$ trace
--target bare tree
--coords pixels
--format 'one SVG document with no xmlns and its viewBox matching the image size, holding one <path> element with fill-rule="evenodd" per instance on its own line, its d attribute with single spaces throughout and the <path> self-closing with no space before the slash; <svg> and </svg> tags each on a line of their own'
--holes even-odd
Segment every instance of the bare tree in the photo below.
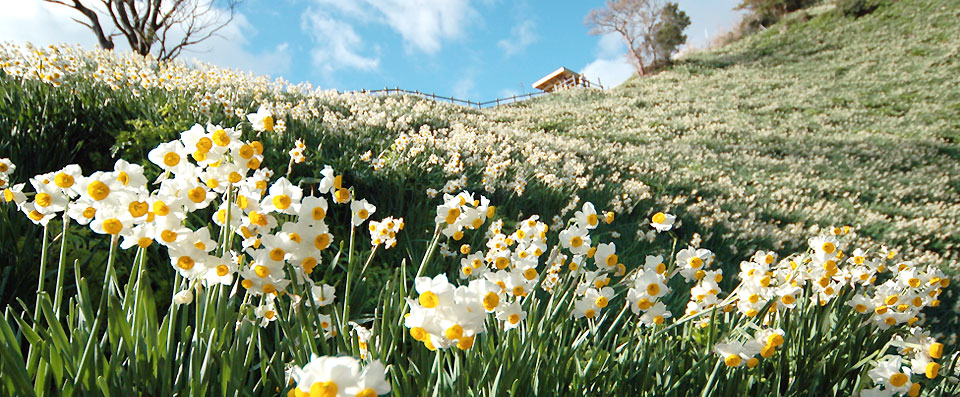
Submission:
<svg viewBox="0 0 960 397">
<path fill-rule="evenodd" d="M 79 19 L 73 19 L 92 30 L 102 48 L 111 50 L 115 47 L 113 37 L 121 36 L 125 38 L 133 51 L 143 55 L 150 54 L 155 46 L 159 47 L 156 56 L 158 60 L 167 60 L 175 58 L 187 47 L 211 38 L 221 29 L 232 21 L 240 0 L 89 0 L 42 0 L 51 3 L 58 4 L 75 9 L 86 17 L 87 23 Z M 106 31 L 101 23 L 100 18 L 108 15 L 115 30 Z"/>
<path fill-rule="evenodd" d="M 664 7 L 661 0 L 608 0 L 605 8 L 591 10 L 585 18 L 585 24 L 591 28 L 590 34 L 604 34 L 616 32 L 621 35 L 627 44 L 631 59 L 640 76 L 645 74 L 644 63 L 649 60 L 657 62 L 657 52 L 654 46 L 654 38 L 656 31 L 656 27 Z"/>
</svg>

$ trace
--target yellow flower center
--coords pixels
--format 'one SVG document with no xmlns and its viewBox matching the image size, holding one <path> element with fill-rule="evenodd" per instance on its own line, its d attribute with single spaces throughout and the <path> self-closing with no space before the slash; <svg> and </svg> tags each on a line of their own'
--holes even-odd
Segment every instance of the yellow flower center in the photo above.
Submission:
<svg viewBox="0 0 960 397">
<path fill-rule="evenodd" d="M 277 209 L 284 210 L 288 208 L 291 204 L 291 198 L 286 195 L 280 195 L 273 197 L 272 202 Z"/>
<path fill-rule="evenodd" d="M 455 324 L 445 330 L 444 336 L 448 339 L 455 340 L 460 339 L 463 335 L 464 330 L 459 324 Z"/>
<path fill-rule="evenodd" d="M 462 350 L 467 350 L 471 348 L 473 346 L 475 337 L 471 336 L 472 337 L 464 337 L 460 338 L 457 344 L 457 347 Z"/>
<path fill-rule="evenodd" d="M 655 296 L 659 294 L 660 290 L 660 289 L 659 285 L 655 283 L 652 283 L 648 285 L 647 289 L 647 293 L 652 296 Z"/>
<path fill-rule="evenodd" d="M 587 223 L 591 226 L 596 226 L 598 223 L 598 218 L 596 214 L 589 214 L 587 217 Z"/>
<path fill-rule="evenodd" d="M 107 185 L 102 182 L 98 181 L 94 181 L 87 186 L 87 192 L 92 199 L 99 201 L 104 199 L 110 194 L 110 189 Z"/>
<path fill-rule="evenodd" d="M 263 119 L 264 130 L 267 131 L 273 131 L 274 129 L 274 119 L 270 116 L 265 116 Z"/>
<path fill-rule="evenodd" d="M 285 251 L 283 249 L 279 248 L 275 248 L 270 251 L 269 255 L 271 259 L 275 261 L 279 261 L 283 260 L 285 255 Z"/>
<path fill-rule="evenodd" d="M 312 273 L 317 264 L 317 260 L 316 259 L 312 257 L 308 257 L 302 261 L 301 265 L 303 268 L 305 273 L 310 274 Z"/>
<path fill-rule="evenodd" d="M 341 188 L 337 189 L 334 195 L 334 199 L 339 203 L 345 203 L 349 201 L 350 199 L 350 194 L 349 190 Z"/>
<path fill-rule="evenodd" d="M 771 345 L 772 346 L 777 347 L 783 344 L 784 343 L 784 339 L 782 335 L 774 333 L 767 337 L 767 345 Z"/>
<path fill-rule="evenodd" d="M 703 261 L 701 258 L 697 257 L 691 257 L 688 262 L 691 268 L 696 269 L 702 266 L 703 265 Z"/>
<path fill-rule="evenodd" d="M 493 292 L 489 292 L 482 298 L 482 303 L 484 307 L 487 311 L 492 311 L 499 305 L 500 299 L 499 295 Z"/>
<path fill-rule="evenodd" d="M 314 242 L 317 249 L 320 250 L 326 249 L 329 245 L 331 241 L 330 240 L 330 235 L 325 233 L 326 234 L 321 234 L 316 237 Z"/>
<path fill-rule="evenodd" d="M 461 212 L 458 208 L 452 208 L 450 209 L 449 209 L 445 218 L 445 222 L 448 224 L 453 224 L 455 223 L 457 218 L 460 216 Z"/>
<path fill-rule="evenodd" d="M 133 201 L 128 206 L 128 210 L 131 215 L 136 218 L 146 215 L 149 210 L 150 206 L 145 202 L 137 201 Z"/>
<path fill-rule="evenodd" d="M 46 207 L 50 206 L 52 202 L 52 198 L 49 194 L 45 193 L 38 193 L 36 196 L 35 200 L 36 204 L 37 205 L 41 207 Z"/>
<path fill-rule="evenodd" d="M 194 267 L 195 263 L 193 259 L 191 257 L 187 256 L 182 256 L 178 258 L 177 262 L 177 266 L 184 270 L 190 270 Z"/>
<path fill-rule="evenodd" d="M 618 256 L 614 254 L 612 254 L 607 257 L 605 262 L 607 266 L 611 267 L 616 265 L 618 260 Z"/>
<path fill-rule="evenodd" d="M 523 273 L 524 278 L 528 280 L 532 280 L 536 278 L 538 274 L 535 268 L 527 268 Z"/>
<path fill-rule="evenodd" d="M 935 359 L 939 359 L 942 357 L 943 349 L 944 345 L 942 343 L 936 342 L 932 344 L 931 344 L 928 351 L 931 357 Z"/>
<path fill-rule="evenodd" d="M 904 385 L 908 380 L 908 376 L 902 373 L 895 373 L 897 374 L 893 374 L 890 378 L 890 383 L 895 387 L 900 387 Z"/>
<path fill-rule="evenodd" d="M 609 304 L 609 300 L 605 297 L 601 296 L 596 299 L 595 304 L 600 308 L 604 308 Z"/>
<path fill-rule="evenodd" d="M 426 331 L 426 330 L 420 327 L 414 327 L 410 329 L 410 333 L 413 338 L 418 341 L 423 341 L 428 338 L 429 338 L 429 334 Z"/>
<path fill-rule="evenodd" d="M 583 241 L 582 237 L 578 236 L 573 236 L 570 240 L 570 245 L 575 248 L 577 248 L 583 245 Z"/>
<path fill-rule="evenodd" d="M 243 159 L 248 160 L 253 157 L 254 153 L 254 149 L 250 146 L 245 144 L 238 149 L 238 155 Z"/>
<path fill-rule="evenodd" d="M 317 221 L 323 220 L 325 217 L 325 210 L 321 207 L 315 207 L 312 211 L 312 218 Z"/>
<path fill-rule="evenodd" d="M 211 139 L 207 137 L 202 137 L 195 145 L 198 151 L 205 153 L 209 152 L 211 150 L 213 143 Z"/>
<path fill-rule="evenodd" d="M 739 355 L 731 354 L 727 355 L 724 359 L 724 363 L 729 367 L 736 367 L 740 365 L 741 361 L 741 359 Z"/>
<path fill-rule="evenodd" d="M 70 175 L 61 172 L 56 175 L 54 181 L 57 186 L 61 188 L 67 188 L 72 187 L 75 181 L 74 178 Z"/>
<path fill-rule="evenodd" d="M 206 199 L 206 191 L 201 187 L 197 187 L 188 191 L 188 198 L 193 202 L 198 204 L 202 202 Z"/>
<path fill-rule="evenodd" d="M 217 275 L 221 277 L 226 276 L 229 272 L 229 268 L 225 265 L 220 265 L 216 266 L 216 271 Z"/>
<path fill-rule="evenodd" d="M 339 390 L 338 386 L 335 382 L 331 381 L 325 382 L 317 382 L 313 384 L 310 388 L 310 397 L 336 397 Z"/>
<path fill-rule="evenodd" d="M 122 229 L 123 229 L 123 225 L 120 221 L 115 218 L 111 218 L 103 221 L 103 228 L 106 233 L 114 235 L 119 234 Z"/>
<path fill-rule="evenodd" d="M 426 308 L 433 308 L 437 307 L 439 303 L 439 299 L 437 295 L 431 291 L 427 291 L 419 295 L 418 301 L 421 305 Z"/>
<path fill-rule="evenodd" d="M 376 391 L 374 389 L 370 388 L 365 388 L 356 394 L 356 397 L 376 397 L 377 395 Z"/>
<path fill-rule="evenodd" d="M 828 254 L 832 254 L 836 250 L 836 246 L 833 243 L 829 242 L 824 242 L 821 248 L 824 252 Z"/>
<path fill-rule="evenodd" d="M 516 313 L 515 313 L 508 315 L 508 321 L 512 324 L 517 324 L 520 320 L 520 315 Z"/>
<path fill-rule="evenodd" d="M 653 223 L 662 224 L 666 221 L 666 216 L 663 212 L 659 212 L 654 215 L 653 215 L 652 219 Z"/>
<path fill-rule="evenodd" d="M 225 130 L 221 129 L 214 132 L 213 137 L 213 142 L 220 146 L 224 147 L 229 145 L 231 141 L 229 136 Z"/>
<path fill-rule="evenodd" d="M 509 259 L 505 257 L 498 257 L 495 261 L 495 265 L 498 270 L 502 270 L 506 268 L 509 264 Z"/>
</svg>

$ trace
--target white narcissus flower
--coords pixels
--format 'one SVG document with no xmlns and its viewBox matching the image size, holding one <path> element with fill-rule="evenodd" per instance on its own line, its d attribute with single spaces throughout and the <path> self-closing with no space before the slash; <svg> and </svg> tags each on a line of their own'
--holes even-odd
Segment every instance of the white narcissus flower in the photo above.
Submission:
<svg viewBox="0 0 960 397">
<path fill-rule="evenodd" d="M 687 248 L 679 251 L 676 256 L 678 265 L 680 269 L 680 273 L 684 278 L 688 282 L 696 278 L 697 273 L 705 270 L 712 262 L 714 258 L 714 254 L 710 250 L 702 248 L 696 249 L 692 247 Z"/>
<path fill-rule="evenodd" d="M 576 255 L 585 255 L 589 251 L 591 241 L 586 228 L 582 228 L 572 224 L 570 227 L 560 232 L 559 238 L 562 246 L 571 252 Z"/>
<path fill-rule="evenodd" d="M 652 216 L 651 221 L 651 226 L 659 232 L 663 232 L 671 230 L 673 227 L 677 216 L 668 213 L 658 212 Z"/>
<path fill-rule="evenodd" d="M 302 189 L 292 183 L 284 177 L 281 177 L 270 186 L 268 195 L 264 197 L 260 205 L 263 211 L 268 212 L 277 212 L 292 215 L 296 215 L 300 208 L 303 195 Z"/>
<path fill-rule="evenodd" d="M 173 298 L 173 302 L 178 305 L 188 304 L 192 303 L 194 297 L 191 287 L 177 293 Z"/>
<path fill-rule="evenodd" d="M 909 380 L 910 370 L 906 367 L 902 365 L 902 358 L 899 356 L 889 356 L 875 364 L 877 365 L 867 373 L 875 383 L 884 385 L 884 389 L 904 393 L 908 391 L 911 385 Z"/>
<path fill-rule="evenodd" d="M 599 219 L 595 208 L 593 204 L 589 202 L 585 202 L 580 211 L 576 211 L 574 215 L 577 221 L 578 226 L 585 229 L 593 229 L 597 227 L 599 223 Z"/>
<path fill-rule="evenodd" d="M 361 200 L 356 200 L 351 203 L 352 218 L 351 221 L 354 226 L 359 226 L 368 219 L 370 215 L 377 211 L 374 205 L 368 203 L 366 199 Z"/>
<path fill-rule="evenodd" d="M 0 197 L 2 197 L 2 201 L 6 203 L 12 202 L 19 206 L 23 204 L 26 200 L 26 195 L 22 192 L 25 185 L 24 183 L 20 183 L 11 187 L 7 187 L 2 190 L 2 194 Z"/>
<path fill-rule="evenodd" d="M 9 175 L 13 173 L 16 169 L 16 165 L 8 158 L 0 158 L 0 175 Z"/>
<path fill-rule="evenodd" d="M 255 131 L 273 131 L 275 122 L 270 109 L 264 105 L 260 105 L 256 113 L 248 114 L 247 117 Z"/>
<path fill-rule="evenodd" d="M 386 368 L 378 359 L 368 364 L 362 370 L 358 359 L 345 356 L 338 357 L 313 355 L 309 363 L 302 367 L 294 367 L 291 374 L 297 385 L 294 393 L 297 397 L 314 395 L 329 396 L 358 396 L 371 397 L 390 392 L 390 386 L 386 379 Z"/>
<path fill-rule="evenodd" d="M 523 320 L 525 320 L 527 313 L 523 311 L 519 301 L 515 301 L 510 304 L 503 307 L 502 310 L 498 310 L 496 317 L 499 320 L 503 321 L 504 329 L 506 330 L 510 330 L 520 326 Z"/>
<path fill-rule="evenodd" d="M 190 167 L 187 158 L 190 153 L 180 141 L 171 141 L 159 145 L 148 153 L 148 159 L 163 170 L 177 174 L 186 167 Z"/>
<path fill-rule="evenodd" d="M 640 322 L 645 326 L 650 327 L 656 325 L 662 325 L 666 319 L 671 317 L 672 313 L 666 309 L 666 307 L 662 302 L 658 301 L 640 317 Z"/>
<path fill-rule="evenodd" d="M 312 303 L 320 307 L 328 305 L 335 299 L 336 293 L 335 287 L 327 284 L 320 285 L 313 285 L 311 288 Z"/>
<path fill-rule="evenodd" d="M 594 257 L 595 262 L 598 268 L 605 271 L 613 271 L 617 266 L 619 257 L 615 254 L 616 250 L 616 247 L 614 243 L 600 243 L 597 247 Z"/>
</svg>

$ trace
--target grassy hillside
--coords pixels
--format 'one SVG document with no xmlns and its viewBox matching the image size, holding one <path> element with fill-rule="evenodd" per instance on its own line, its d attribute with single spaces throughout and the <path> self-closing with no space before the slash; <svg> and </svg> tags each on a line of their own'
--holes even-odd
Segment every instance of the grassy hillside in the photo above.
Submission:
<svg viewBox="0 0 960 397">
<path fill-rule="evenodd" d="M 763 32 L 718 49 L 686 57 L 669 69 L 608 91 L 572 90 L 501 108 L 478 110 L 411 97 L 337 93 L 203 65 L 192 66 L 67 47 L 0 46 L 0 159 L 10 157 L 0 181 L 14 185 L 74 163 L 83 169 L 35 183 L 47 192 L 0 205 L 0 307 L 7 308 L 0 324 L 0 389 L 9 394 L 172 394 L 299 395 L 358 390 L 362 356 L 366 395 L 630 394 L 671 395 L 697 389 L 708 395 L 839 395 L 883 387 L 887 391 L 951 395 L 958 389 L 946 376 L 959 376 L 955 282 L 960 236 L 960 89 L 957 84 L 960 10 L 951 0 L 900 0 L 855 20 L 825 6 L 792 14 Z M 35 227 L 24 214 L 53 216 L 76 180 L 80 181 L 72 215 L 94 220 L 88 225 Z M 296 212 L 300 187 L 304 196 L 329 196 L 330 207 L 313 198 L 313 210 Z M 674 230 L 657 234 L 650 221 L 670 223 L 659 211 L 679 215 Z M 396 249 L 379 249 L 367 229 L 398 239 Z M 346 374 L 335 381 L 323 369 L 337 355 Z M 101 232 L 130 238 L 130 248 L 117 250 Z M 145 166 L 142 180 L 133 166 L 112 172 L 118 158 Z M 495 210 L 474 195 L 436 197 L 466 189 L 489 198 Z M 299 144 L 306 161 L 294 165 L 288 151 Z M 272 116 L 269 123 L 247 119 L 261 108 Z M 377 207 L 362 210 L 348 208 L 363 198 Z M 183 133 L 197 123 L 222 127 Z M 149 161 L 147 153 L 162 144 L 165 152 Z M 343 178 L 320 175 L 328 164 Z M 371 222 L 400 215 L 406 222 Z"/>
<path fill-rule="evenodd" d="M 335 93 L 210 67 L 192 68 L 64 48 L 27 50 L 8 45 L 2 58 L 8 77 L 3 77 L 4 107 L 0 130 L 15 132 L 0 147 L 19 165 L 24 177 L 76 161 L 87 169 L 108 167 L 112 156 L 144 160 L 147 149 L 200 121 L 236 125 L 260 103 L 272 104 L 287 121 L 285 134 L 267 138 L 266 145 L 288 149 L 297 137 L 307 141 L 307 164 L 294 168 L 294 177 L 313 176 L 326 163 L 340 169 L 387 213 L 428 211 L 424 191 L 452 182 L 499 197 L 507 214 L 539 213 L 552 223 L 587 199 L 621 215 L 620 243 L 642 253 L 653 233 L 643 226 L 651 213 L 666 209 L 678 213 L 686 224 L 678 230 L 685 241 L 697 233 L 733 264 L 760 247 L 783 251 L 800 248 L 822 227 L 853 225 L 860 245 L 878 250 L 884 244 L 922 262 L 952 265 L 960 239 L 960 156 L 955 142 L 960 126 L 960 91 L 957 86 L 959 10 L 943 0 L 899 1 L 858 19 L 845 18 L 827 6 L 795 13 L 763 32 L 721 48 L 681 59 L 674 68 L 605 92 L 575 90 L 519 104 L 480 111 L 408 97 L 379 97 Z M 386 186 L 404 193 L 377 197 Z M 52 161 L 37 152 L 58 154 Z M 274 161 L 285 163 L 282 149 Z"/>
<path fill-rule="evenodd" d="M 960 148 L 960 90 L 957 77 L 960 70 L 959 9 L 943 1 L 900 1 L 859 19 L 844 18 L 827 5 L 792 14 L 778 25 L 725 47 L 680 59 L 673 68 L 648 78 L 634 79 L 607 93 L 575 92 L 490 111 L 490 116 L 535 137 L 547 133 L 541 143 L 616 162 L 635 171 L 635 177 L 656 188 L 653 194 L 660 205 L 674 203 L 709 234 L 715 223 L 725 227 L 724 239 L 741 239 L 744 235 L 776 241 L 802 239 L 812 225 L 854 224 L 862 236 L 911 249 L 916 254 L 939 254 L 944 262 L 956 262 L 960 231 Z"/>
</svg>

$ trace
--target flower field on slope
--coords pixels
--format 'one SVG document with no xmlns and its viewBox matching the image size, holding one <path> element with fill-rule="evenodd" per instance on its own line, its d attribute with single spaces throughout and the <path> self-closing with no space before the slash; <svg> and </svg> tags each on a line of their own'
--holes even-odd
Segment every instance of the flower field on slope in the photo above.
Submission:
<svg viewBox="0 0 960 397">
<path fill-rule="evenodd" d="M 496 394 L 509 390 L 625 393 L 700 384 L 717 393 L 759 392 L 795 394 L 810 388 L 846 392 L 892 381 L 899 352 L 909 381 L 886 384 L 886 390 L 917 384 L 926 392 L 953 385 L 942 376 L 924 381 L 931 360 L 948 372 L 955 364 L 930 354 L 933 341 L 908 325 L 955 323 L 950 287 L 938 292 L 937 267 L 953 265 L 958 224 L 957 155 L 949 142 L 955 92 L 940 100 L 898 87 L 941 85 L 956 67 L 942 24 L 957 12 L 934 1 L 904 1 L 926 14 L 904 13 L 899 5 L 841 25 L 827 12 L 807 22 L 809 30 L 878 30 L 886 49 L 856 47 L 843 41 L 823 43 L 816 62 L 797 62 L 813 44 L 802 27 L 783 37 L 772 30 L 715 52 L 690 57 L 672 70 L 609 92 L 575 91 L 496 110 L 477 111 L 406 97 L 378 97 L 322 91 L 206 66 L 191 67 L 61 47 L 29 49 L 8 44 L 2 52 L 5 129 L 18 139 L 0 141 L 0 155 L 15 159 L 5 185 L 61 169 L 81 180 L 92 170 L 138 169 L 150 183 L 161 175 L 163 159 L 148 156 L 159 145 L 179 141 L 186 151 L 177 154 L 206 168 L 217 160 L 196 159 L 200 134 L 213 141 L 216 130 L 190 128 L 197 121 L 230 126 L 248 142 L 259 139 L 258 161 L 278 175 L 243 175 L 243 180 L 297 188 L 304 197 L 318 196 L 335 176 L 367 203 L 355 209 L 329 203 L 331 245 L 315 258 L 322 273 L 305 278 L 304 258 L 285 257 L 258 271 L 256 252 L 239 226 L 221 230 L 212 207 L 185 214 L 178 230 L 217 248 L 194 266 L 220 278 L 182 274 L 157 229 L 147 249 L 110 249 L 111 238 L 93 236 L 106 229 L 73 226 L 59 235 L 42 231 L 60 247 L 41 246 L 41 228 L 27 225 L 33 209 L 45 217 L 53 210 L 37 208 L 35 195 L 19 205 L 0 205 L 4 260 L 25 254 L 47 264 L 58 253 L 57 271 L 9 265 L 1 291 L 19 287 L 19 298 L 43 281 L 54 296 L 15 304 L 4 314 L 12 328 L 5 349 L 21 344 L 27 379 L 43 379 L 37 389 L 120 391 L 132 379 L 158 379 L 152 392 L 268 394 L 287 389 L 291 365 L 301 366 L 296 379 L 338 364 L 355 378 L 372 374 L 346 358 L 309 360 L 312 354 L 360 356 L 370 337 L 376 340 L 364 360 L 380 359 L 394 394 L 429 392 Z M 434 234 L 440 192 L 455 195 L 466 188 L 490 197 L 502 225 L 484 217 L 481 231 L 466 231 L 469 250 L 451 234 Z M 897 30 L 875 28 L 901 14 L 903 22 L 926 17 L 932 27 L 914 32 L 926 46 L 901 69 L 856 71 L 864 59 L 893 58 L 910 46 Z M 351 227 L 363 207 L 369 214 L 404 217 L 396 248 L 372 250 L 364 226 Z M 154 189 L 150 197 L 202 189 L 207 207 L 240 198 L 225 195 L 229 174 L 217 176 L 208 169 L 187 172 L 194 186 Z M 269 240 L 289 239 L 290 228 L 318 229 L 299 220 L 307 213 L 262 216 Z M 496 307 L 484 319 L 454 310 L 487 306 L 470 298 L 491 285 L 503 282 Z M 614 214 L 615 221 L 594 231 L 573 213 L 588 211 L 587 201 Z M 688 245 L 717 251 L 704 274 L 680 271 L 691 259 Z M 518 234 L 529 217 L 546 235 L 531 251 L 520 249 Z M 670 238 L 650 228 L 658 211 L 679 214 Z M 810 237 L 841 237 L 843 256 L 831 260 Z M 509 268 L 497 267 L 496 230 L 511 238 Z M 293 281 L 274 295 L 242 285 L 244 280 Z M 574 231 L 596 251 L 573 252 L 569 237 Z M 751 261 L 770 274 L 765 286 L 748 274 Z M 311 296 L 332 290 L 339 300 L 310 306 Z M 551 375 L 517 368 L 554 368 L 558 362 L 571 364 Z M 830 91 L 816 78 L 827 71 L 836 74 Z M 781 334 L 784 347 L 770 351 L 767 340 Z M 58 335 L 55 318 L 77 331 Z M 117 168 L 107 149 L 131 162 Z M 30 113 L 32 102 L 60 110 Z M 237 161 L 239 148 L 214 153 Z M 876 274 L 878 288 L 855 281 Z M 52 363 L 76 360 L 57 375 Z M 483 271 L 467 270 L 481 252 Z M 125 233 L 144 219 L 120 221 Z M 595 259 L 613 249 L 614 265 Z M 422 285 L 441 289 L 434 303 Z M 40 330 L 36 337 L 19 335 L 23 327 Z M 659 291 L 644 298 L 652 276 Z M 62 167 L 76 161 L 87 174 Z M 69 313 L 73 293 L 78 294 L 73 318 Z M 837 51 L 854 59 L 839 64 Z M 476 205 L 458 209 L 476 216 Z M 948 356 L 956 341 L 946 335 Z M 320 174 L 328 163 L 337 175 Z M 51 231 L 65 226 L 53 217 Z M 894 287 L 898 302 L 886 303 Z M 104 373 L 103 385 L 89 372 Z"/>
<path fill-rule="evenodd" d="M 103 393 L 352 396 L 435 394 L 451 395 L 548 394 L 683 394 L 693 387 L 709 395 L 834 393 L 931 395 L 960 392 L 959 357 L 921 327 L 924 307 L 936 306 L 950 279 L 937 267 L 848 246 L 849 227 L 808 239 L 808 250 L 779 257 L 774 251 L 759 251 L 740 263 L 733 290 L 723 291 L 724 272 L 713 253 L 696 241 L 678 251 L 675 233 L 669 248 L 650 252 L 641 263 L 624 264 L 602 229 L 617 217 L 586 202 L 557 229 L 532 215 L 507 227 L 488 198 L 472 193 L 444 194 L 435 211 L 433 235 L 416 267 L 404 261 L 380 283 L 363 277 L 380 250 L 391 250 L 406 232 L 404 219 L 388 216 L 374 220 L 376 205 L 360 198 L 333 168 L 324 166 L 319 179 L 295 184 L 266 167 L 263 142 L 243 139 L 243 127 L 196 126 L 149 151 L 150 166 L 161 169 L 160 178 L 148 185 L 144 167 L 118 159 L 112 171 L 85 172 L 75 164 L 30 178 L 31 192 L 21 182 L 5 189 L 3 199 L 43 229 L 43 252 L 48 252 L 50 220 L 63 219 L 54 293 L 38 292 L 34 309 L 7 307 L 0 331 L 2 386 L 8 394 L 29 395 Z M 79 293 L 66 297 L 63 286 L 70 270 L 64 258 L 66 235 L 87 228 L 111 242 L 101 292 L 94 299 L 79 268 L 72 268 Z M 158 260 L 176 271 L 172 304 L 161 318 L 150 285 L 142 281 Z M 122 281 L 114 271 L 119 250 L 136 250 L 128 279 Z M 275 125 L 270 111 L 248 115 L 252 129 L 271 133 Z M 649 224 L 659 233 L 671 233 L 677 217 L 657 212 Z M 348 222 L 350 237 L 332 235 L 327 222 Z M 289 151 L 288 175 L 304 156 L 299 143 Z M 7 159 L 0 159 L 5 185 L 18 168 Z M 436 256 L 442 240 L 456 249 Z M 326 284 L 337 271 L 346 275 L 333 285 Z M 49 260 L 44 254 L 39 271 L 43 275 Z"/>
</svg>

